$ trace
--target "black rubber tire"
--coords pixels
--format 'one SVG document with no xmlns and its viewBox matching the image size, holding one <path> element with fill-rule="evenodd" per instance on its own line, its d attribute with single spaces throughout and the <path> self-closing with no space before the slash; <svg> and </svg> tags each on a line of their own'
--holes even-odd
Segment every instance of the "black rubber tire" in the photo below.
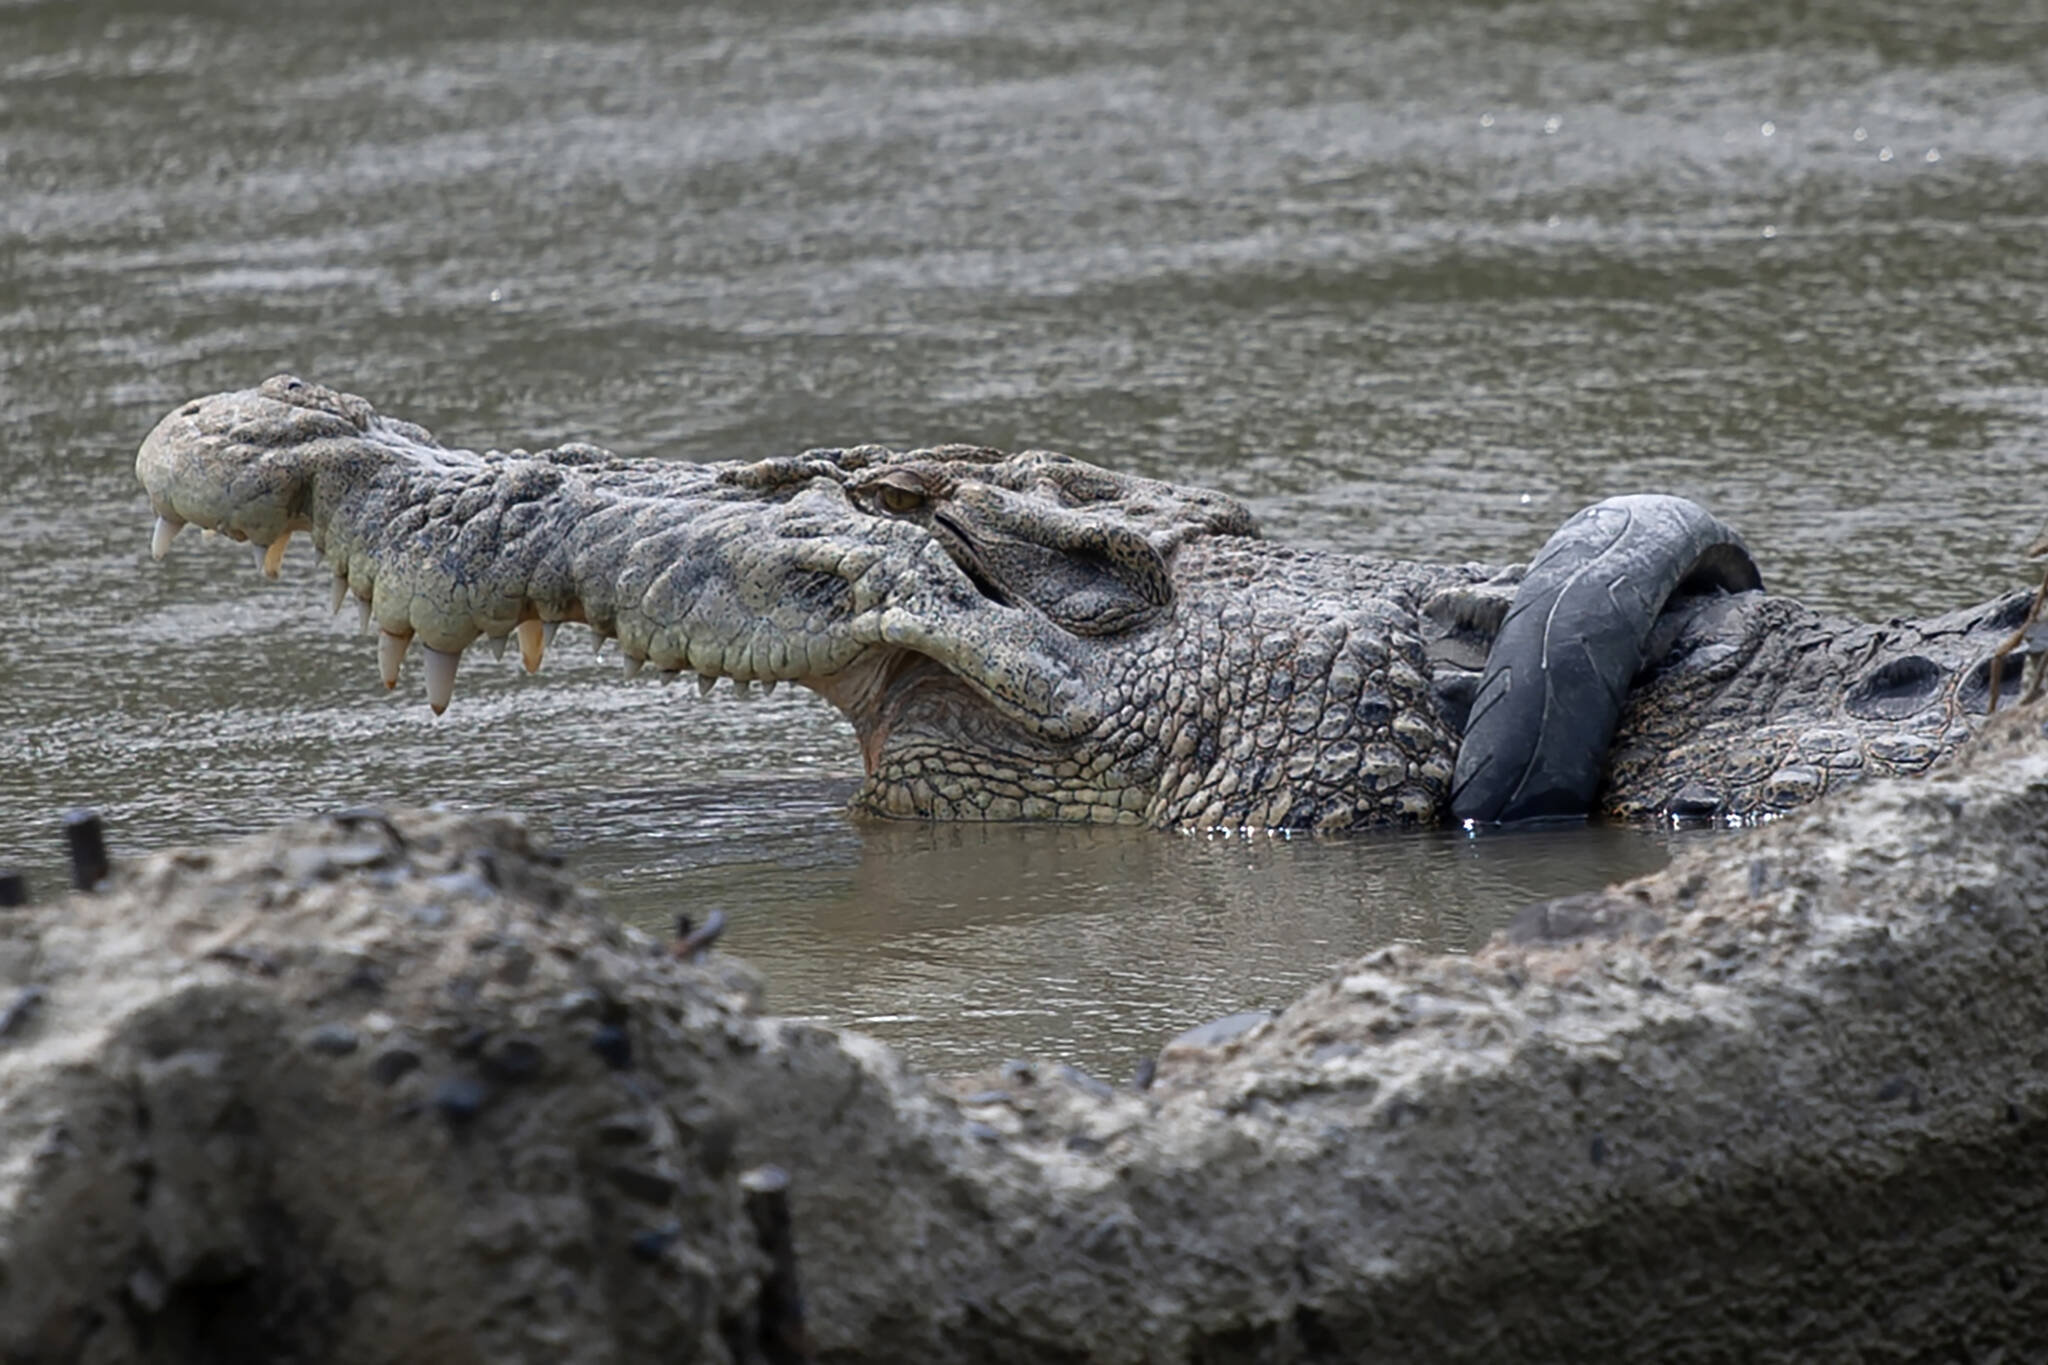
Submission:
<svg viewBox="0 0 2048 1365">
<path fill-rule="evenodd" d="M 1613 497 L 1584 509 L 1562 524 L 1532 562 L 1488 654 L 1455 765 L 1451 796 L 1451 815 L 1461 822 L 1490 823 L 1584 818 L 1596 793 L 1624 697 L 1643 664 L 1645 642 L 1669 598 L 1680 592 L 1761 590 L 1762 580 L 1740 537 L 1696 503 L 1668 494 Z"/>
</svg>

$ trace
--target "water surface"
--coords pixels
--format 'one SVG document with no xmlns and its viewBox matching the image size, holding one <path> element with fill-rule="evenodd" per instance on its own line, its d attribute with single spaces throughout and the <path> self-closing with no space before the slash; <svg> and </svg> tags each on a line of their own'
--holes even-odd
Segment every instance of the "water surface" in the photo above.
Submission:
<svg viewBox="0 0 2048 1365">
<path fill-rule="evenodd" d="M 935 829 L 854 823 L 840 812 L 859 765 L 845 726 L 807 695 L 750 702 L 618 680 L 565 635 L 541 680 L 472 659 L 447 718 L 375 686 L 374 649 L 323 614 L 325 574 L 297 549 L 279 586 L 257 580 L 239 548 L 190 542 L 154 566 L 131 456 L 155 418 L 183 399 L 288 370 L 348 389 L 470 446 L 593 440 L 626 452 L 712 460 L 867 440 L 1038 445 L 1244 497 L 1273 536 L 1324 547 L 1454 559 L 1522 559 L 1577 505 L 1647 488 L 1695 496 L 1745 531 L 1773 587 L 1861 615 L 1939 610 L 2025 581 L 2013 548 L 2040 523 L 2048 412 L 2048 4 L 1158 4 L 1107 15 L 1084 5 L 158 5 L 0 2 L 0 577 L 13 617 L 0 639 L 0 857 L 55 885 L 57 811 L 90 801 L 128 849 L 211 836 L 359 800 L 440 800 L 526 809 L 638 920 L 726 908 L 736 949 L 768 970 L 777 1007 L 865 1025 L 939 1066 L 1038 1052 L 1115 1071 L 1186 1023 L 1289 996 L 1333 963 L 1389 938 L 1467 948 L 1522 902 L 1657 866 L 1669 836 L 1613 829 L 1531 839 L 1244 840 L 1074 829 Z"/>
</svg>

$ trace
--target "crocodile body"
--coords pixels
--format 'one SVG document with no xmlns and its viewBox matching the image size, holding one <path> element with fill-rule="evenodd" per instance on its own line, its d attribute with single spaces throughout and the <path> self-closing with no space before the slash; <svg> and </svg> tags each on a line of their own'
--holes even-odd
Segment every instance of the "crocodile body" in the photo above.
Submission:
<svg viewBox="0 0 2048 1365">
<path fill-rule="evenodd" d="M 465 648 L 515 638 L 532 670 L 562 621 L 617 638 L 627 671 L 811 687 L 851 720 L 868 773 L 855 805 L 877 815 L 933 819 L 1029 819 L 1330 830 L 1442 821 L 1480 671 L 1523 578 L 1520 567 L 1427 564 L 1297 550 L 1261 539 L 1245 507 L 1218 493 L 1125 476 L 1048 452 L 860 447 L 711 465 L 619 458 L 592 446 L 482 454 L 451 450 L 352 396 L 282 376 L 253 389 L 193 400 L 165 418 L 142 445 L 137 469 L 158 517 L 157 552 L 188 522 L 256 544 L 273 575 L 290 535 L 305 530 L 377 630 L 387 686 L 410 646 L 421 646 L 430 704 L 446 707 Z M 1684 593 L 1663 607 L 1609 749 L 1597 804 L 1621 816 L 1754 814 L 1795 805 L 1857 774 L 1921 770 L 1967 735 L 1987 689 L 1987 657 L 2027 609 L 2023 593 L 1930 621 L 1877 625 L 1821 616 L 1782 596 Z"/>
</svg>

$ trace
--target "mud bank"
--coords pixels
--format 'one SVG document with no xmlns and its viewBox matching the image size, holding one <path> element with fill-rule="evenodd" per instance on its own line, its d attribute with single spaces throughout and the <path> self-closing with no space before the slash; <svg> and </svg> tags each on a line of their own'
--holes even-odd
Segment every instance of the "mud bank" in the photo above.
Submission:
<svg viewBox="0 0 2048 1365">
<path fill-rule="evenodd" d="M 752 974 L 717 953 L 695 964 L 610 919 L 507 819 L 401 813 L 314 819 L 238 845 L 158 854 L 120 870 L 108 892 L 0 916 L 0 1359 L 41 1360 L 755 1360 L 1166 1361 L 1671 1359 L 2024 1354 L 2048 1350 L 2048 798 L 2048 740 L 2039 711 L 2007 717 L 1931 779 L 1867 785 L 1782 824 L 1697 848 L 1655 877 L 1526 910 L 1509 933 L 1468 959 L 1386 950 L 1345 966 L 1273 1020 L 1219 1047 L 1171 1049 L 1144 1093 L 1048 1064 L 947 1083 L 922 1080 L 871 1039 L 762 1015 Z M 778 1255 L 771 1166 L 787 1172 L 796 1275 Z"/>
</svg>

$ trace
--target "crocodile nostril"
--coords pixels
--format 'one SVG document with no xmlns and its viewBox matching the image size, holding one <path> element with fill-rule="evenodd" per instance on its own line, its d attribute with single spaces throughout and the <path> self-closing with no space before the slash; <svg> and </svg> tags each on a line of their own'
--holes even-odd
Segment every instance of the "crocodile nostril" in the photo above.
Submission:
<svg viewBox="0 0 2048 1365">
<path fill-rule="evenodd" d="M 200 401 L 196 400 L 189 403 L 180 411 L 179 415 L 188 418 L 197 415 L 201 410 L 203 405 Z"/>
<path fill-rule="evenodd" d="M 1849 688 L 1844 700 L 1844 708 L 1851 716 L 1872 720 L 1898 720 L 1911 716 L 1928 706 L 1940 692 L 1946 675 L 1941 667 L 1925 656 L 1910 655 L 1888 661 L 1868 673 Z"/>
</svg>

